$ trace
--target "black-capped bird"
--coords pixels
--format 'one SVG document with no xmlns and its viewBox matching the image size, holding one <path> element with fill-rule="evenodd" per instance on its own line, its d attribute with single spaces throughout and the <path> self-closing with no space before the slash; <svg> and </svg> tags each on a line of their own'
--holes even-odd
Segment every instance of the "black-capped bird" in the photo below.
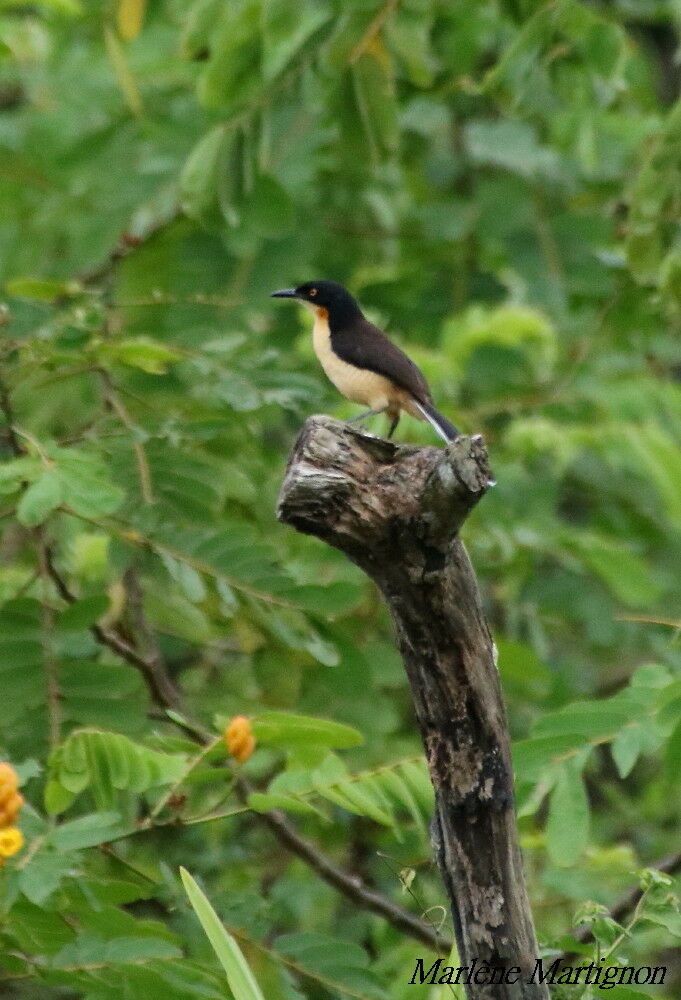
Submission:
<svg viewBox="0 0 681 1000">
<path fill-rule="evenodd" d="M 314 312 L 313 345 L 318 358 L 328 378 L 348 400 L 368 406 L 368 410 L 349 422 L 354 422 L 384 412 L 391 421 L 388 436 L 392 436 L 403 411 L 420 420 L 428 421 L 441 438 L 447 443 L 459 436 L 459 431 L 434 408 L 429 387 L 423 374 L 407 355 L 390 340 L 383 331 L 367 320 L 353 296 L 341 285 L 331 281 L 319 280 L 271 293 L 273 297 L 294 299 L 301 302 Z"/>
</svg>

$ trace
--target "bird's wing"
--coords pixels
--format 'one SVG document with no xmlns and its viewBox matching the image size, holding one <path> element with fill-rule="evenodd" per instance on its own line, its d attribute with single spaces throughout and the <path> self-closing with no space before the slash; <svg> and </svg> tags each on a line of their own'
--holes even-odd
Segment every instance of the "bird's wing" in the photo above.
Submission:
<svg viewBox="0 0 681 1000">
<path fill-rule="evenodd" d="M 386 377 L 420 401 L 431 402 L 431 394 L 425 377 L 413 361 L 378 328 L 363 318 L 351 326 L 331 334 L 332 349 L 341 359 L 358 368 L 375 372 Z"/>
</svg>

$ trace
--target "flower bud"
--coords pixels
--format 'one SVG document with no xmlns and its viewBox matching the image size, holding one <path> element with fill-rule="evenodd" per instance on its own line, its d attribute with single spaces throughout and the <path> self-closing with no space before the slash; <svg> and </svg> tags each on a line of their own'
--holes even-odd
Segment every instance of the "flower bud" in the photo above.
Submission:
<svg viewBox="0 0 681 1000">
<path fill-rule="evenodd" d="M 224 741 L 230 753 L 239 763 L 243 763 L 250 758 L 255 748 L 256 743 L 249 720 L 243 716 L 235 716 L 226 728 L 224 734 Z"/>
<path fill-rule="evenodd" d="M 20 810 L 24 802 L 24 798 L 18 792 L 14 792 L 7 796 L 4 800 L 0 799 L 0 829 L 7 826 L 11 826 L 15 821 Z"/>
<path fill-rule="evenodd" d="M 11 795 L 17 791 L 18 785 L 18 777 L 16 771 L 8 762 L 0 761 L 0 804 Z"/>
</svg>

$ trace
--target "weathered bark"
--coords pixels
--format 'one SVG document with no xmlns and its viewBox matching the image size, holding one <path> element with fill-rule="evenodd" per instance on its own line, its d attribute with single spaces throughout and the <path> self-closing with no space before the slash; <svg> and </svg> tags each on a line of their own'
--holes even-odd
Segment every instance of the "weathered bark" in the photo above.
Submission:
<svg viewBox="0 0 681 1000">
<path fill-rule="evenodd" d="M 516 831 L 508 733 L 493 644 L 483 613 L 475 575 L 457 531 L 491 482 L 483 440 L 463 436 L 447 447 L 406 447 L 373 437 L 326 417 L 314 416 L 307 421 L 293 449 L 280 496 L 279 519 L 341 550 L 376 582 L 388 603 L 409 681 L 436 798 L 433 842 L 449 899 L 461 962 L 523 970 L 517 983 L 472 982 L 466 987 L 470 1000 L 547 1000 L 548 987 L 531 981 L 537 949 Z"/>
</svg>

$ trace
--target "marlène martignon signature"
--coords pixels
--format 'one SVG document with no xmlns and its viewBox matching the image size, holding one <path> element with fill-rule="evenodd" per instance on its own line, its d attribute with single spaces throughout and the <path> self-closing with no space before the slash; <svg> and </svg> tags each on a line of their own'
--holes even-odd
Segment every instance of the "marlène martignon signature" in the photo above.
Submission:
<svg viewBox="0 0 681 1000">
<path fill-rule="evenodd" d="M 551 962 L 537 957 L 533 970 L 524 977 L 529 984 L 547 982 L 551 985 L 595 985 L 600 989 L 607 990 L 619 985 L 663 985 L 667 971 L 667 966 L 604 966 L 605 959 L 582 966 L 572 966 L 562 965 L 560 957 Z M 484 959 L 481 963 L 475 957 L 470 966 L 457 967 L 445 965 L 442 958 L 436 960 L 427 968 L 423 959 L 417 958 L 415 970 L 408 984 L 453 985 L 461 984 L 494 985 L 517 983 L 525 976 L 520 966 L 504 966 L 492 965 Z"/>
</svg>

